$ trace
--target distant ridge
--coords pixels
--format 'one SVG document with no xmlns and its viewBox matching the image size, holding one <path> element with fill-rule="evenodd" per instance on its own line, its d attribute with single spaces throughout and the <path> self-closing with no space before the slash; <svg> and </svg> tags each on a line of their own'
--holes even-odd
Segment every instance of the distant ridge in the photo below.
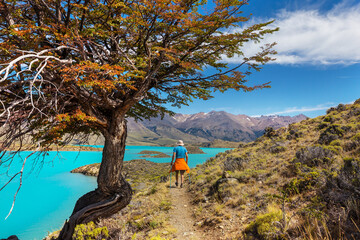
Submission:
<svg viewBox="0 0 360 240">
<path fill-rule="evenodd" d="M 250 142 L 263 135 L 265 127 L 272 127 L 276 129 L 286 126 L 292 123 L 299 122 L 308 118 L 302 114 L 293 117 L 287 116 L 280 116 L 276 115 L 268 116 L 252 117 L 245 115 L 236 115 L 222 111 L 212 111 L 208 113 L 201 112 L 196 114 L 182 114 L 178 113 L 173 116 L 165 115 L 162 120 L 160 117 L 149 120 L 135 122 L 133 119 L 128 119 L 128 144 L 145 144 L 168 145 L 169 141 L 172 142 L 177 139 L 182 139 L 188 143 L 195 143 L 199 144 L 219 139 L 224 141 L 243 142 Z"/>
</svg>

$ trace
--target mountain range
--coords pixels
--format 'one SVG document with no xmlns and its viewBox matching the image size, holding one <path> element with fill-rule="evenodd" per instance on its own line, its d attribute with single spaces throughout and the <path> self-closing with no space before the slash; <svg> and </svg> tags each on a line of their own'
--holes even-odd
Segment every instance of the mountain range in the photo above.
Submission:
<svg viewBox="0 0 360 240">
<path fill-rule="evenodd" d="M 185 114 L 165 115 L 163 119 L 159 117 L 150 120 L 136 121 L 132 119 L 128 119 L 128 144 L 165 145 L 171 144 L 178 139 L 182 139 L 188 143 L 195 144 L 199 144 L 216 140 L 220 140 L 236 142 L 249 142 L 254 140 L 263 134 L 266 127 L 270 127 L 277 129 L 308 118 L 303 114 L 292 117 L 288 116 L 280 116 L 276 115 L 268 116 L 252 117 L 245 115 L 236 115 L 222 111 L 213 111 L 208 113 L 201 112 L 196 114 Z"/>
</svg>

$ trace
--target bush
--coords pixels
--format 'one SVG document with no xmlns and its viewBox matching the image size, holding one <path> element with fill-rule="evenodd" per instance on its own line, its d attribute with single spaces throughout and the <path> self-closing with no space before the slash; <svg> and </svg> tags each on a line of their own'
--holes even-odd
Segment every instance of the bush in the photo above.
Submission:
<svg viewBox="0 0 360 240">
<path fill-rule="evenodd" d="M 270 206 L 267 213 L 257 216 L 255 220 L 246 227 L 245 232 L 245 233 L 249 234 L 249 233 L 254 235 L 260 238 L 261 239 L 278 239 L 281 234 L 281 227 L 279 223 L 281 221 L 282 217 L 282 212 L 279 207 L 271 206 Z"/>
<path fill-rule="evenodd" d="M 289 125 L 288 135 L 286 136 L 287 140 L 297 139 L 297 138 L 301 137 L 302 133 L 301 135 L 301 132 L 297 131 L 299 130 L 295 128 L 294 127 L 293 125 Z"/>
<path fill-rule="evenodd" d="M 274 144 L 274 145 L 270 147 L 269 151 L 274 154 L 274 153 L 278 153 L 286 151 L 286 148 L 283 146 L 276 144 Z"/>
<path fill-rule="evenodd" d="M 339 113 L 340 112 L 346 110 L 346 106 L 343 104 L 339 104 L 336 109 Z"/>
<path fill-rule="evenodd" d="M 325 116 L 324 118 L 324 122 L 333 123 L 334 121 L 333 117 L 331 116 Z"/>
<path fill-rule="evenodd" d="M 329 125 L 330 124 L 326 122 L 322 122 L 318 125 L 318 129 L 320 130 L 328 127 Z"/>
<path fill-rule="evenodd" d="M 330 165 L 332 161 L 333 151 L 327 149 L 320 146 L 309 146 L 311 147 L 307 147 L 303 148 L 296 152 L 295 156 L 296 156 L 294 163 L 300 163 L 309 167 L 314 167 L 324 165 Z"/>
<path fill-rule="evenodd" d="M 335 140 L 331 142 L 330 141 L 330 146 L 341 146 L 341 144 L 340 140 Z"/>
<path fill-rule="evenodd" d="M 277 134 L 273 127 L 266 127 L 265 130 L 264 136 L 269 137 L 267 138 L 272 138 L 277 136 Z"/>
<path fill-rule="evenodd" d="M 359 142 L 360 142 L 360 133 L 355 134 L 352 138 L 352 140 Z"/>
<path fill-rule="evenodd" d="M 318 141 L 320 144 L 324 144 L 328 145 L 329 144 L 333 141 L 339 139 L 337 138 L 342 137 L 344 132 L 338 124 L 333 124 L 328 127 L 321 133 Z"/>
<path fill-rule="evenodd" d="M 241 171 L 242 170 L 245 168 L 245 164 L 250 160 L 241 157 L 237 157 L 229 156 L 224 162 L 224 171 L 231 171 L 233 172 L 237 170 Z"/>
<path fill-rule="evenodd" d="M 110 236 L 109 235 L 107 227 L 96 228 L 96 225 L 93 223 L 95 222 L 90 222 L 86 224 L 81 224 L 76 226 L 75 229 L 73 236 L 73 239 L 80 240 L 89 240 L 102 239 L 106 239 Z"/>
<path fill-rule="evenodd" d="M 332 107 L 330 108 L 326 111 L 326 114 L 328 114 L 334 111 L 336 111 L 336 108 Z"/>
<path fill-rule="evenodd" d="M 360 160 L 355 158 L 345 158 L 344 160 L 344 164 L 343 171 L 344 175 L 350 180 L 351 180 L 352 185 L 355 185 L 356 187 L 360 187 Z"/>
<path fill-rule="evenodd" d="M 360 108 L 358 107 L 352 107 L 347 115 L 347 117 L 359 116 L 360 114 Z"/>
<path fill-rule="evenodd" d="M 310 190 L 320 181 L 318 181 L 320 176 L 321 176 L 319 172 L 314 171 L 312 172 L 307 173 L 303 174 L 300 174 L 300 176 L 294 179 L 292 179 L 289 183 L 285 184 L 283 188 L 285 193 L 289 196 L 296 195 L 294 194 L 299 194 L 308 190 Z"/>
</svg>

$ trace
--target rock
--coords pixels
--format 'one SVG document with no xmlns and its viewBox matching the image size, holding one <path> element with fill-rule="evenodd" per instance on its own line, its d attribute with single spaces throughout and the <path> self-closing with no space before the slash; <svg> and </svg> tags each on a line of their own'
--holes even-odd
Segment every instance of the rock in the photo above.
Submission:
<svg viewBox="0 0 360 240">
<path fill-rule="evenodd" d="M 19 240 L 19 239 L 16 235 L 12 235 L 10 236 L 6 239 L 0 239 L 3 240 Z"/>
</svg>

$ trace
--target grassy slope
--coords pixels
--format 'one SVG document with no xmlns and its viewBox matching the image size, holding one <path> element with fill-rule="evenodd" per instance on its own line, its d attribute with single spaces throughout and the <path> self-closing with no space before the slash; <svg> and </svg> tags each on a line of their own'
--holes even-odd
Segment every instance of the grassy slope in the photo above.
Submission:
<svg viewBox="0 0 360 240">
<path fill-rule="evenodd" d="M 295 239 L 299 237 L 303 239 L 360 239 L 360 171 L 360 99 L 352 105 L 340 105 L 335 109 L 329 109 L 327 115 L 303 121 L 275 131 L 269 131 L 267 135 L 231 151 L 219 154 L 201 166 L 195 169 L 196 174 L 193 178 L 193 183 L 190 190 L 194 201 L 198 206 L 197 219 L 203 227 L 214 232 L 214 236 L 225 236 L 231 239 Z"/>
</svg>

